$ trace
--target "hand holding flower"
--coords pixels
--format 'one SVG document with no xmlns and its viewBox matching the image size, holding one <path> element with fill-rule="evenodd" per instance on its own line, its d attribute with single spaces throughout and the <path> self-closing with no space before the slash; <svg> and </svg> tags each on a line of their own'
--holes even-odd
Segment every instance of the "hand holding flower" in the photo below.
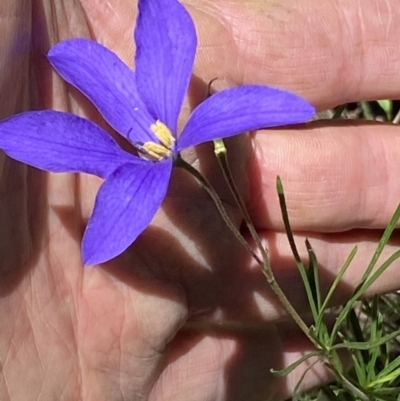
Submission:
<svg viewBox="0 0 400 401">
<path fill-rule="evenodd" d="M 223 138 L 260 128 L 304 122 L 312 117 L 314 109 L 299 97 L 283 91 L 258 85 L 243 86 L 226 90 L 207 99 L 193 111 L 181 133 L 177 134 L 177 121 L 192 71 L 197 42 L 195 30 L 191 18 L 182 5 L 174 0 L 141 0 L 139 4 L 138 22 L 135 32 L 136 45 L 135 72 L 131 71 L 114 53 L 93 41 L 78 39 L 62 42 L 51 49 L 48 55 L 49 60 L 61 76 L 87 96 L 95 105 L 106 120 L 137 151 L 136 156 L 125 152 L 102 130 L 94 124 L 70 114 L 51 111 L 30 112 L 9 119 L 0 126 L 0 148 L 15 159 L 52 172 L 82 172 L 94 174 L 106 179 L 101 188 L 83 240 L 83 259 L 85 264 L 96 264 L 108 261 L 125 250 L 150 223 L 165 197 L 174 160 L 182 150 L 217 138 Z"/>
<path fill-rule="evenodd" d="M 27 399 L 26 390 L 19 385 L 22 376 L 36 399 L 169 399 L 275 399 L 289 394 L 296 380 L 278 381 L 268 373 L 270 367 L 283 367 L 308 347 L 295 332 L 277 322 L 281 313 L 263 278 L 225 226 L 207 195 L 184 171 L 174 171 L 163 207 L 130 250 L 103 267 L 82 267 L 80 247 L 83 232 L 101 180 L 89 175 L 42 174 L 7 160 L 3 162 L 2 188 L 7 188 L 2 215 L 2 278 L 0 312 L 3 317 L 0 348 L 5 383 L 0 389 L 2 398 Z M 340 127 L 319 123 L 304 129 L 261 130 L 251 136 L 232 139 L 230 149 L 235 177 L 247 200 L 260 233 L 269 238 L 273 263 L 282 284 L 301 311 L 305 301 L 282 230 L 273 182 L 278 173 L 284 180 L 294 228 L 310 236 L 329 281 L 354 243 L 361 243 L 359 258 L 346 282 L 350 288 L 361 273 L 379 235 L 374 231 L 383 228 L 398 201 L 396 144 L 398 139 L 396 127 L 360 125 Z M 356 28 L 346 49 L 337 38 L 344 25 L 332 2 L 312 3 L 310 11 L 289 0 L 274 8 L 268 3 L 241 2 L 197 2 L 188 7 L 200 35 L 195 75 L 206 83 L 217 74 L 239 84 L 274 85 L 297 92 L 321 109 L 358 98 L 396 96 L 398 73 L 394 67 L 399 54 L 391 48 L 385 32 L 376 27 L 358 41 Z M 89 172 L 107 178 L 125 156 L 127 164 L 146 166 L 151 160 L 133 158 L 105 135 L 103 122 L 81 97 L 48 70 L 37 68 L 39 56 L 50 48 L 40 33 L 46 32 L 54 43 L 90 32 L 130 63 L 133 48 L 123 38 L 131 36 L 134 5 L 130 2 L 116 1 L 105 4 L 81 0 L 80 8 L 70 2 L 58 2 L 55 8 L 43 1 L 46 20 L 35 19 L 33 29 L 35 56 L 29 65 L 39 74 L 41 105 L 90 118 L 71 117 L 81 126 L 69 135 L 98 132 L 96 146 L 85 134 L 71 140 L 108 155 L 99 162 L 95 151 L 76 154 L 75 160 Z M 220 188 L 220 195 L 229 201 L 206 144 L 186 154 Z M 180 133 L 168 113 L 179 110 L 178 99 L 172 106 L 160 95 L 160 104 L 153 106 L 154 92 L 150 100 L 141 98 L 153 121 L 162 120 L 173 133 Z M 113 125 L 105 109 L 120 113 L 115 123 L 130 126 L 114 127 L 119 134 L 136 135 L 140 130 L 129 131 L 131 123 L 127 115 L 133 112 L 126 99 L 117 108 L 115 99 L 105 98 L 105 108 L 100 112 Z M 4 98 L 2 113 L 14 99 L 16 113 L 27 105 L 28 82 L 9 65 L 19 96 Z M 376 15 L 377 2 L 367 1 L 361 15 L 353 1 L 348 7 L 354 27 Z M 18 1 L 8 3 L 10 15 L 22 15 L 17 30 L 26 25 L 30 14 Z M 369 69 L 362 82 L 346 78 L 355 64 Z M 379 283 L 381 291 L 399 286 L 397 282 L 388 276 Z M 332 24 L 306 23 L 323 11 Z M 310 386 L 324 375 L 321 367 L 307 378 Z M 364 43 L 362 62 L 356 51 L 346 55 L 344 50 L 356 48 Z M 379 43 L 378 51 L 367 53 L 368 44 Z M 239 227 L 239 213 L 233 208 L 229 211 Z M 391 53 L 383 69 L 378 57 Z M 388 25 L 395 38 L 400 23 Z M 385 198 L 375 196 L 380 182 Z M 153 136 L 139 139 L 140 144 L 156 140 Z M 66 114 L 45 111 L 60 120 Z M 134 179 L 123 167 L 120 175 Z M 176 93 L 163 83 L 166 93 Z M 37 4 L 33 12 L 41 14 Z"/>
</svg>

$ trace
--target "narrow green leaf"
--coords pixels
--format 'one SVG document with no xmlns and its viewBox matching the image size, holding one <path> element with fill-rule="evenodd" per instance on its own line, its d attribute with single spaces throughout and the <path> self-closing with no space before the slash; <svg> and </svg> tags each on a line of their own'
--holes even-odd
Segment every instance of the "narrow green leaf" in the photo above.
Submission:
<svg viewBox="0 0 400 401">
<path fill-rule="evenodd" d="M 399 356 L 383 369 L 379 373 L 375 381 L 376 383 L 381 382 L 386 382 L 398 377 L 400 373 L 400 356 Z"/>
<path fill-rule="evenodd" d="M 372 302 L 371 314 L 370 318 L 372 323 L 371 322 L 370 338 L 370 342 L 379 342 L 383 335 L 382 326 L 382 317 L 378 310 L 378 304 L 379 296 L 375 295 Z M 376 374 L 377 364 L 378 358 L 381 354 L 382 348 L 383 347 L 379 346 L 373 348 L 369 350 L 369 360 L 367 364 L 367 370 L 368 382 L 374 381 Z"/>
<path fill-rule="evenodd" d="M 301 259 L 294 240 L 293 232 L 292 232 L 287 211 L 286 201 L 283 187 L 282 182 L 279 176 L 277 176 L 276 183 L 276 187 L 278 195 L 282 217 L 286 233 L 292 253 L 300 273 L 306 292 L 308 300 L 314 320 L 317 319 L 318 314 L 316 305 L 314 301 L 313 292 L 308 279 L 307 271 Z"/>
<path fill-rule="evenodd" d="M 374 254 L 362 278 L 360 283 L 355 290 L 352 296 L 343 308 L 336 321 L 331 334 L 332 339 L 334 339 L 339 329 L 349 312 L 354 306 L 355 303 L 362 295 L 373 283 L 396 259 L 400 257 L 400 250 L 394 254 L 380 266 L 372 276 L 368 279 L 384 249 L 400 217 L 400 204 L 399 204 L 388 225 L 385 230 Z"/>
<path fill-rule="evenodd" d="M 328 304 L 332 297 L 334 292 L 336 289 L 343 276 L 347 270 L 355 256 L 357 252 L 357 246 L 355 246 L 350 253 L 346 260 L 344 264 L 335 278 L 329 290 L 321 307 L 322 312 L 327 308 Z M 337 332 L 334 330 L 332 330 L 331 341 L 332 345 L 335 341 Z M 322 320 L 322 313 L 318 318 L 316 325 L 317 326 L 319 325 L 321 320 Z M 343 316 L 341 320 L 344 320 L 345 316 Z M 338 318 L 341 316 L 339 314 Z"/>
<path fill-rule="evenodd" d="M 318 356 L 320 355 L 320 351 L 313 351 L 309 353 L 308 353 L 298 360 L 284 369 L 280 370 L 271 369 L 270 372 L 279 377 L 284 377 L 291 373 L 293 370 L 305 361 L 311 358 L 311 357 Z"/>
<path fill-rule="evenodd" d="M 380 240 L 378 244 L 377 248 L 367 268 L 362 277 L 361 282 L 366 281 L 373 270 L 383 250 L 390 238 L 400 218 L 400 203 L 396 209 Z"/>
<path fill-rule="evenodd" d="M 306 239 L 305 243 L 309 259 L 309 263 L 307 271 L 308 281 L 310 283 L 310 287 L 313 295 L 314 303 L 316 305 L 317 313 L 320 314 L 321 312 L 320 307 L 321 309 L 321 295 L 319 277 L 319 268 L 317 258 L 313 249 L 308 239 Z"/>
<path fill-rule="evenodd" d="M 393 103 L 392 101 L 387 99 L 382 99 L 384 100 L 377 100 L 377 102 L 381 108 L 382 108 L 386 115 L 388 121 L 390 121 L 392 120 L 393 110 Z"/>
<path fill-rule="evenodd" d="M 334 110 L 334 113 L 332 117 L 332 119 L 337 119 L 341 118 L 342 114 L 345 110 L 347 106 L 347 104 L 337 106 Z"/>
<path fill-rule="evenodd" d="M 374 119 L 373 114 L 371 110 L 370 104 L 368 102 L 364 101 L 360 102 L 360 103 L 364 116 L 364 118 L 368 120 L 372 120 Z"/>
<path fill-rule="evenodd" d="M 384 344 L 389 341 L 400 335 L 400 329 L 394 332 L 389 334 L 382 337 L 378 340 L 373 342 L 345 342 L 336 344 L 332 346 L 332 349 L 336 350 L 341 348 L 350 349 L 369 350 Z"/>
<path fill-rule="evenodd" d="M 348 321 L 357 343 L 365 343 L 365 340 L 362 329 L 361 329 L 358 318 L 354 310 L 355 309 L 351 309 L 348 315 Z M 369 356 L 368 352 L 365 350 L 361 350 L 360 354 L 362 358 L 364 364 L 366 365 L 368 364 Z"/>
</svg>

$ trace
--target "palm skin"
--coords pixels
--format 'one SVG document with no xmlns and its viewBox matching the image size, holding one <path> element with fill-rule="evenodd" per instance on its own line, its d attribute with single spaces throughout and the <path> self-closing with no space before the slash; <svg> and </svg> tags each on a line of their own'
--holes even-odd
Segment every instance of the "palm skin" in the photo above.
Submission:
<svg viewBox="0 0 400 401">
<path fill-rule="evenodd" d="M 208 196 L 185 171 L 175 170 L 167 198 L 151 226 L 126 253 L 103 266 L 82 268 L 80 240 L 101 180 L 93 176 L 42 173 L 2 157 L 0 225 L 0 313 L 2 320 L 0 331 L 1 400 L 218 400 L 275 400 L 289 395 L 302 371 L 302 367 L 287 379 L 278 380 L 268 372 L 271 367 L 282 368 L 311 347 L 286 320 L 260 271 L 225 226 Z M 261 236 L 268 240 L 274 269 L 281 284 L 301 313 L 306 311 L 305 298 L 283 233 L 274 182 L 279 173 L 284 183 L 293 227 L 300 232 L 298 242 L 309 236 L 319 258 L 325 282 L 329 283 L 354 245 L 359 243 L 359 252 L 341 288 L 338 302 L 354 287 L 399 200 L 399 134 L 396 126 L 356 124 L 336 126 L 329 121 L 294 129 L 269 130 L 229 141 L 233 171 Z M 393 2 L 320 1 L 286 0 L 278 2 L 193 0 L 185 2 L 195 21 L 199 39 L 198 55 L 186 111 L 203 99 L 207 82 L 216 76 L 229 85 L 256 83 L 274 85 L 297 92 L 321 109 L 349 101 L 370 98 L 399 97 L 398 70 L 400 55 L 396 41 L 400 31 L 400 15 Z M 133 58 L 132 28 L 136 13 L 135 1 L 117 0 L 102 3 L 95 1 L 5 0 L 0 7 L 3 46 L 0 64 L 3 94 L 0 109 L 1 117 L 32 108 L 53 108 L 77 113 L 104 125 L 91 105 L 53 73 L 43 55 L 55 42 L 72 37 L 93 37 L 119 54 L 130 65 Z M 183 156 L 204 172 L 218 188 L 234 221 L 240 226 L 240 215 L 233 206 L 212 156 L 212 147 L 205 145 Z M 399 282 L 393 279 L 395 264 L 372 290 L 382 292 L 398 288 Z M 328 376 L 320 366 L 307 376 L 304 387 L 315 385 Z M 395 249 L 395 240 L 387 249 L 386 255 Z"/>
</svg>

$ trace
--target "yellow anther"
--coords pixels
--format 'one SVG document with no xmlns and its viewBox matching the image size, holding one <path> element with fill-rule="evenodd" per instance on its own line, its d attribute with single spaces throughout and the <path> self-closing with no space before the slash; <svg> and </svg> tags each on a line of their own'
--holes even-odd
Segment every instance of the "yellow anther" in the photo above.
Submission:
<svg viewBox="0 0 400 401">
<path fill-rule="evenodd" d="M 142 153 L 143 151 L 155 161 L 160 161 L 163 159 L 171 156 L 171 150 L 165 147 L 164 145 L 158 144 L 154 142 L 147 142 L 142 145 Z"/>
<path fill-rule="evenodd" d="M 160 161 L 171 156 L 173 151 L 173 147 L 175 139 L 168 128 L 165 124 L 158 120 L 153 124 L 150 127 L 152 131 L 156 136 L 160 143 L 150 141 L 143 144 L 135 144 L 141 156 L 149 160 L 156 161 Z"/>
<path fill-rule="evenodd" d="M 161 121 L 157 120 L 155 124 L 152 124 L 150 128 L 160 141 L 167 149 L 171 149 L 173 144 L 175 141 L 175 139 L 171 133 L 171 132 L 167 126 L 163 123 Z"/>
</svg>

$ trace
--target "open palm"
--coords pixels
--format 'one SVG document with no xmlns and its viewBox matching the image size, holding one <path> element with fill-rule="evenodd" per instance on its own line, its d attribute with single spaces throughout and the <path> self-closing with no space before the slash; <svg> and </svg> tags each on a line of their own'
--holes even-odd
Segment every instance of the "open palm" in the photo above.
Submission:
<svg viewBox="0 0 400 401">
<path fill-rule="evenodd" d="M 153 223 L 126 253 L 102 266 L 83 268 L 79 243 L 101 180 L 88 175 L 48 174 L 26 167 L 3 156 L 1 162 L 0 254 L 0 359 L 2 368 L 0 398 L 6 400 L 213 400 L 242 400 L 275 399 L 289 395 L 301 371 L 280 382 L 270 374 L 269 368 L 283 368 L 310 347 L 283 316 L 259 269 L 228 230 L 205 191 L 183 171 L 174 171 L 168 195 Z M 305 298 L 285 240 L 274 185 L 277 173 L 283 178 L 294 228 L 301 232 L 299 239 L 309 236 L 318 256 L 328 284 L 354 244 L 360 244 L 360 251 L 342 287 L 343 297 L 356 283 L 399 199 L 400 185 L 397 179 L 399 139 L 396 126 L 376 125 L 334 126 L 328 121 L 296 129 L 259 132 L 228 141 L 233 171 L 261 235 L 268 240 L 273 265 L 280 282 L 299 311 L 306 311 Z M 302 95 L 320 109 L 357 99 L 399 97 L 400 88 L 396 86 L 400 52 L 394 45 L 400 29 L 400 15 L 392 3 L 363 2 L 362 8 L 351 1 L 309 2 L 286 0 L 277 5 L 262 1 L 186 1 L 198 30 L 199 48 L 186 111 L 203 99 L 208 81 L 218 76 L 220 85 L 258 83 L 279 86 Z M 36 0 L 31 2 L 8 0 L 0 7 L 3 54 L 0 62 L 3 99 L 0 104 L 2 116 L 33 108 L 50 108 L 77 113 L 105 126 L 93 106 L 52 71 L 43 55 L 56 42 L 70 37 L 92 37 L 115 51 L 130 65 L 134 51 L 132 37 L 137 5 L 128 0 L 116 0 L 99 4 L 95 0 L 65 1 Z M 209 145 L 203 145 L 183 156 L 200 169 L 219 190 L 235 223 L 240 227 L 241 220 L 224 185 Z M 399 287 L 389 272 L 374 289 L 382 292 Z M 327 376 L 320 366 L 308 375 L 304 386 L 315 385 Z M 374 24 L 377 12 L 387 24 Z"/>
</svg>

